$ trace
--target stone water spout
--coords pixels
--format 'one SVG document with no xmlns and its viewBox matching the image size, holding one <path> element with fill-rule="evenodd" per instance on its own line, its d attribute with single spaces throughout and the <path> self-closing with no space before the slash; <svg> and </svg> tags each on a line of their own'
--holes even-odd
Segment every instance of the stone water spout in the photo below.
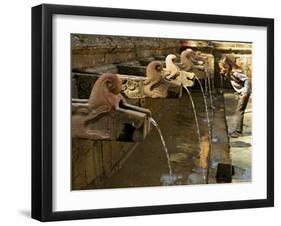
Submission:
<svg viewBox="0 0 281 226">
<path fill-rule="evenodd" d="M 196 51 L 195 53 L 192 49 L 187 49 L 183 51 L 182 50 L 180 57 L 180 63 L 181 69 L 188 72 L 192 72 L 196 74 L 197 70 L 199 70 L 202 72 L 206 71 L 205 70 L 207 58 L 202 55 L 200 51 Z M 198 78 L 198 75 L 197 76 Z"/>
<path fill-rule="evenodd" d="M 204 55 L 199 51 L 194 51 L 191 49 L 187 49 L 183 51 L 182 50 L 180 57 L 180 66 L 182 70 L 189 72 L 193 72 L 197 78 L 201 79 L 210 80 L 210 71 L 208 61 L 208 57 Z"/>
<path fill-rule="evenodd" d="M 176 56 L 177 55 L 169 54 L 166 58 L 165 62 L 166 64 L 165 73 L 165 77 L 170 80 L 176 80 L 180 82 L 184 87 L 190 87 L 194 86 L 194 80 L 195 74 L 192 72 L 185 71 L 180 69 L 178 65 L 175 64 Z"/>
<path fill-rule="evenodd" d="M 103 140 L 130 141 L 136 142 L 144 140 L 150 129 L 150 124 L 149 119 L 151 115 L 150 110 L 128 104 L 120 93 L 122 90 L 122 82 L 116 74 L 105 73 L 98 78 L 93 87 L 89 99 L 84 100 L 78 99 L 72 99 L 72 138 L 78 138 L 96 140 Z"/>
<path fill-rule="evenodd" d="M 157 61 L 152 61 L 147 65 L 146 72 L 146 77 L 139 76 L 125 75 L 118 74 L 118 76 L 122 81 L 122 93 L 128 98 L 178 98 L 182 96 L 182 91 L 181 82 L 177 81 L 170 81 L 165 78 L 163 67 L 161 62 Z"/>
<path fill-rule="evenodd" d="M 205 89 L 205 95 L 209 95 L 211 108 L 213 108 L 214 109 L 212 97 L 212 86 L 211 81 L 211 74 L 209 66 L 208 57 L 204 56 L 200 51 L 194 51 L 191 49 L 187 49 L 183 51 L 182 50 L 180 57 L 181 63 L 180 65 L 182 70 L 192 73 L 195 75 L 196 79 L 204 79 Z"/>
</svg>

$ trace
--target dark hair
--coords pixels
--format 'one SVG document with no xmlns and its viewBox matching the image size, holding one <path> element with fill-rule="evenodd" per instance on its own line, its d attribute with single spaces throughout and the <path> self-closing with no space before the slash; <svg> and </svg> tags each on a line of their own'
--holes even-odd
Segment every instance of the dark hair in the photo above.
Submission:
<svg viewBox="0 0 281 226">
<path fill-rule="evenodd" d="M 240 66 L 237 65 L 236 62 L 237 57 L 233 58 L 235 57 L 232 57 L 226 56 L 226 63 L 228 63 L 228 66 L 229 64 L 231 71 L 234 67 L 234 69 L 241 69 Z"/>
</svg>

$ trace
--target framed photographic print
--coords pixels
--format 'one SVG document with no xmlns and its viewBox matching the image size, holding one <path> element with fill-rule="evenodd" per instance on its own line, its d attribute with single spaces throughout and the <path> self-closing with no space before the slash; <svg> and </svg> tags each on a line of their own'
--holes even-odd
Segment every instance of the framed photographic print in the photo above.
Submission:
<svg viewBox="0 0 281 226">
<path fill-rule="evenodd" d="M 274 205 L 274 28 L 273 19 L 152 11 L 43 4 L 32 8 L 32 217 L 41 221 L 47 221 L 126 216 L 263 207 L 269 207 Z"/>
</svg>

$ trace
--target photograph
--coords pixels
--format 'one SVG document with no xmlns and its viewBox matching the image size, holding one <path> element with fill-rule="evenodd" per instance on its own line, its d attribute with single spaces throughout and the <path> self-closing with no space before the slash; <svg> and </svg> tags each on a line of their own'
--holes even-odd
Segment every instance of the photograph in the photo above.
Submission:
<svg viewBox="0 0 281 226">
<path fill-rule="evenodd" d="M 236 183 L 252 183 L 252 66 L 252 55 L 253 47 L 251 42 L 216 40 L 203 40 L 186 37 L 185 39 L 89 34 L 71 33 L 69 38 L 71 43 L 71 101 L 71 161 L 71 190 L 112 189 L 116 188 L 133 189 L 137 187 L 182 186 L 215 184 Z"/>
</svg>

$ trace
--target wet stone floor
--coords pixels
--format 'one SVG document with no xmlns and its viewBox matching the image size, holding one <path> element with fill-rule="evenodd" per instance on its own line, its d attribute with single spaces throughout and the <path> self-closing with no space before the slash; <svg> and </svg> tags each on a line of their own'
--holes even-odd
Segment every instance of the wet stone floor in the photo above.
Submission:
<svg viewBox="0 0 281 226">
<path fill-rule="evenodd" d="M 175 177 L 175 184 L 203 184 L 205 183 L 202 165 L 202 158 L 206 158 L 206 152 L 203 156 L 200 152 L 200 148 L 192 107 L 188 96 L 185 92 L 182 97 L 178 99 L 170 99 L 164 109 L 168 109 L 158 121 L 159 126 L 161 130 L 169 152 L 172 169 Z M 150 132 L 144 141 L 140 143 L 126 160 L 122 167 L 109 178 L 106 178 L 100 186 L 90 184 L 86 189 L 101 188 L 115 188 L 134 187 L 157 186 L 165 185 L 169 177 L 169 170 L 165 153 L 162 143 L 156 128 L 152 127 Z M 200 128 L 201 136 L 205 139 L 208 135 L 208 131 L 204 101 L 201 92 L 195 90 L 192 94 L 195 104 Z"/>
<path fill-rule="evenodd" d="M 252 143 L 251 138 L 252 132 L 251 127 L 252 129 L 252 101 L 251 97 L 250 97 L 244 116 L 244 120 L 243 135 L 238 138 L 230 138 L 230 155 L 232 160 L 232 164 L 234 167 L 234 174 L 232 178 L 232 182 L 250 182 L 252 173 L 251 167 L 252 159 Z M 235 113 L 236 107 L 230 107 L 232 106 L 236 106 L 238 101 L 238 95 L 231 92 L 226 92 L 224 95 L 225 102 L 226 118 L 229 133 L 233 132 L 235 125 Z"/>
</svg>

